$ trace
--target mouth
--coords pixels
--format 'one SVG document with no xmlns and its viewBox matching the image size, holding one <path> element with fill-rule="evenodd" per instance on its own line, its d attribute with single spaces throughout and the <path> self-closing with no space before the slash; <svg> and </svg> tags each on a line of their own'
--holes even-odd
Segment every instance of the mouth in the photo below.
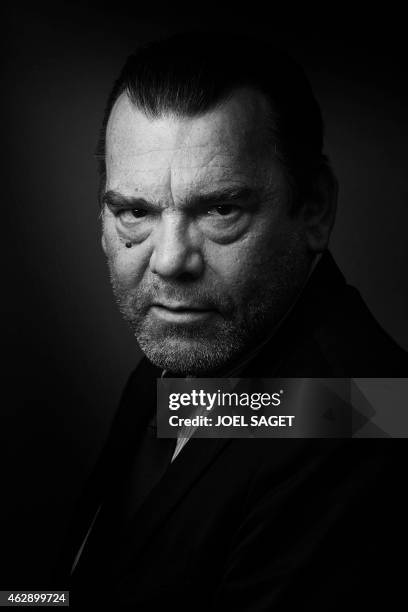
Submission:
<svg viewBox="0 0 408 612">
<path fill-rule="evenodd" d="M 156 303 L 151 306 L 151 310 L 154 316 L 159 319 L 167 322 L 187 324 L 206 320 L 215 314 L 215 310 L 200 305 L 188 304 L 183 304 L 179 303 L 175 304 L 168 304 Z"/>
</svg>

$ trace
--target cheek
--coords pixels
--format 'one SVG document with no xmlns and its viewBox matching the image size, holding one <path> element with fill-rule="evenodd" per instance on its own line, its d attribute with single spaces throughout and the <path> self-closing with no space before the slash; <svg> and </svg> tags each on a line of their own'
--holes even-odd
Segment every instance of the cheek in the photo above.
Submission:
<svg viewBox="0 0 408 612">
<path fill-rule="evenodd" d="M 222 286 L 228 289 L 229 294 L 235 297 L 236 301 L 249 300 L 253 301 L 255 295 L 263 292 L 267 285 L 273 285 L 281 276 L 282 270 L 287 270 L 288 260 L 294 259 L 296 262 L 295 251 L 299 253 L 303 252 L 299 236 L 294 228 L 281 228 L 277 231 L 266 231 L 260 228 L 236 243 L 223 246 L 209 247 L 207 251 L 207 262 L 209 267 L 219 280 Z"/>
<path fill-rule="evenodd" d="M 206 252 L 206 263 L 209 270 L 217 279 L 221 287 L 226 288 L 231 295 L 237 295 L 248 293 L 248 287 L 253 287 L 259 280 L 265 267 L 265 262 L 270 257 L 270 253 L 259 241 L 254 238 L 246 238 L 238 243 L 225 245 L 207 245 Z"/>
<path fill-rule="evenodd" d="M 144 244 L 134 245 L 130 249 L 125 246 L 125 242 L 118 237 L 115 227 L 106 222 L 103 232 L 105 243 L 105 251 L 111 273 L 122 285 L 130 287 L 138 284 L 141 280 L 149 263 L 150 255 L 147 248 Z"/>
</svg>

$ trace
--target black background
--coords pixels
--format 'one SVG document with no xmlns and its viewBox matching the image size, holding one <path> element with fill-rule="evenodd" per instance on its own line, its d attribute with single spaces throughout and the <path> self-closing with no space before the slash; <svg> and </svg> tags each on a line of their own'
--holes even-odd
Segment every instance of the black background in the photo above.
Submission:
<svg viewBox="0 0 408 612">
<path fill-rule="evenodd" d="M 3 298 L 3 399 L 0 425 L 5 449 L 2 508 L 8 513 L 3 521 L 1 588 L 46 588 L 50 568 L 74 499 L 97 456 L 106 435 L 124 382 L 141 355 L 131 334 L 119 317 L 112 297 L 100 243 L 94 151 L 106 96 L 125 58 L 139 43 L 157 36 L 191 27 L 226 29 L 251 33 L 274 40 L 303 64 L 321 104 L 326 125 L 326 149 L 340 182 L 339 210 L 331 245 L 333 254 L 349 281 L 357 286 L 380 323 L 403 346 L 408 349 L 408 277 L 407 272 L 408 178 L 407 67 L 404 38 L 393 21 L 357 19 L 334 5 L 320 23 L 315 19 L 282 19 L 271 4 L 271 13 L 232 13 L 207 5 L 170 14 L 157 7 L 155 18 L 142 13 L 139 6 L 88 4 L 86 8 L 76 2 L 7 6 L 2 31 L 3 55 L 3 101 L 8 103 L 2 114 L 2 186 Z"/>
</svg>

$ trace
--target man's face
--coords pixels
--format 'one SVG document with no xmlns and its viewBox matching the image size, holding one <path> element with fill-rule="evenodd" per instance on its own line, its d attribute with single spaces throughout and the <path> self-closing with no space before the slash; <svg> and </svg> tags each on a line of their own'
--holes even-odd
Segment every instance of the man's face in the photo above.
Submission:
<svg viewBox="0 0 408 612">
<path fill-rule="evenodd" d="M 153 120 L 133 106 L 126 95 L 122 94 L 114 106 L 108 124 L 106 138 L 106 155 L 107 174 L 103 220 L 103 245 L 108 261 L 114 292 L 123 316 L 131 324 L 141 348 L 154 364 L 182 375 L 210 373 L 231 364 L 270 333 L 290 306 L 304 282 L 310 265 L 310 256 L 300 215 L 290 216 L 290 192 L 285 174 L 278 160 L 268 130 L 268 106 L 262 95 L 248 90 L 239 90 L 224 104 L 202 116 L 191 118 L 169 115 Z"/>
</svg>

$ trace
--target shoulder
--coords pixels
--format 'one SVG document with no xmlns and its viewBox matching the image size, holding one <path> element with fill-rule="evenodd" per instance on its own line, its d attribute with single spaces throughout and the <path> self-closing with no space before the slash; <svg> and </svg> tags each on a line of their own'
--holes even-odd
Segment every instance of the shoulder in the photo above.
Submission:
<svg viewBox="0 0 408 612">
<path fill-rule="evenodd" d="M 316 267 L 298 305 L 288 323 L 289 330 L 283 335 L 287 346 L 285 368 L 288 376 L 365 377 L 393 377 L 406 376 L 408 369 L 408 355 L 389 335 L 376 320 L 365 303 L 357 289 L 349 285 L 329 252 L 326 252 Z"/>
<path fill-rule="evenodd" d="M 406 376 L 408 372 L 408 355 L 390 336 L 378 323 L 363 300 L 358 290 L 348 285 L 344 285 L 343 289 L 322 319 L 321 324 L 315 327 L 312 335 L 315 345 L 335 376 L 372 377 L 393 377 Z"/>
</svg>

